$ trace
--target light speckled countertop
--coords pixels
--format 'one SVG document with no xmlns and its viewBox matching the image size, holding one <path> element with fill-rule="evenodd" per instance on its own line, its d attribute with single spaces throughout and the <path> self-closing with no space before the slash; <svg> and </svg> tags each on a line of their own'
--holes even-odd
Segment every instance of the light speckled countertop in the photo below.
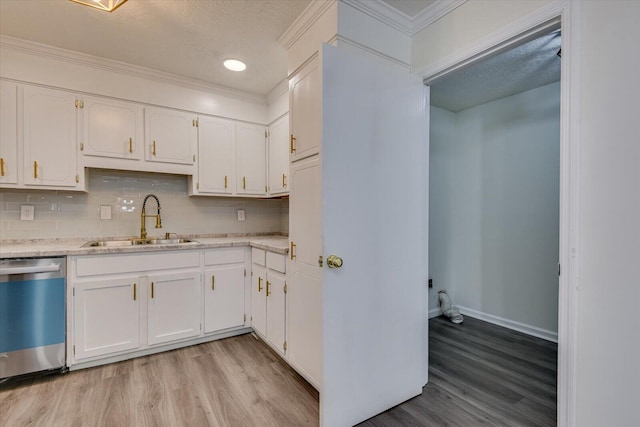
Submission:
<svg viewBox="0 0 640 427">
<path fill-rule="evenodd" d="M 119 247 L 81 247 L 89 241 L 100 240 L 112 240 L 110 239 L 55 239 L 0 242 L 0 259 L 11 258 L 38 257 L 84 255 L 166 251 L 202 249 L 243 246 L 250 246 L 282 254 L 288 253 L 288 236 L 257 236 L 204 237 L 190 236 L 187 237 L 196 241 L 192 243 L 180 244 L 143 245 Z"/>
</svg>

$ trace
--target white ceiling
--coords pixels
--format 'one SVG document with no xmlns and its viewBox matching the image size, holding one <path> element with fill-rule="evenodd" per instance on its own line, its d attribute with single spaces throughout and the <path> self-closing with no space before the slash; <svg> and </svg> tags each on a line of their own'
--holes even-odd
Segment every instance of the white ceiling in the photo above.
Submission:
<svg viewBox="0 0 640 427">
<path fill-rule="evenodd" d="M 549 84 L 560 80 L 561 60 L 557 53 L 561 46 L 561 38 L 559 30 L 549 34 L 547 34 L 509 50 L 457 71 L 434 82 L 431 86 L 431 105 L 446 109 L 453 112 L 457 112 L 495 100 Z"/>
<path fill-rule="evenodd" d="M 275 41 L 313 0 L 129 0 L 113 13 L 107 13 L 65 0 L 0 0 L 0 34 L 157 70 L 255 94 L 265 95 L 286 78 L 286 51 Z M 357 0 L 365 2 L 385 2 L 411 18 L 427 7 L 437 0 Z M 240 73 L 234 73 L 223 68 L 222 61 L 230 56 L 247 62 L 247 71 Z"/>
<path fill-rule="evenodd" d="M 265 95 L 286 77 L 286 51 L 275 42 L 308 5 L 309 0 L 130 0 L 111 14 L 64 0 L 0 0 L 0 34 L 162 71 L 256 94 Z M 230 56 L 247 62 L 247 70 L 241 74 L 223 69 L 222 61 Z"/>
</svg>

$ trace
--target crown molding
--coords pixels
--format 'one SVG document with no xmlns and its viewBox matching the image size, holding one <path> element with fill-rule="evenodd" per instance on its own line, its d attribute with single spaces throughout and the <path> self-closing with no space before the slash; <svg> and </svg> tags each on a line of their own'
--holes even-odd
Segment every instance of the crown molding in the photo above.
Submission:
<svg viewBox="0 0 640 427">
<path fill-rule="evenodd" d="M 317 20 L 330 8 L 336 4 L 338 0 L 312 0 L 311 2 L 285 32 L 277 39 L 277 43 L 287 50 L 308 31 Z"/>
<path fill-rule="evenodd" d="M 391 27 L 409 36 L 412 36 L 432 23 L 436 21 L 463 4 L 469 0 L 437 0 L 414 17 L 410 17 L 382 0 L 339 0 L 349 5 Z"/>
<path fill-rule="evenodd" d="M 289 83 L 288 79 L 285 79 L 279 83 L 267 94 L 266 98 L 269 105 L 273 103 L 276 99 L 288 92 L 289 88 Z"/>
<path fill-rule="evenodd" d="M 99 57 L 65 49 L 3 35 L 0 35 L 0 49 L 13 51 L 89 67 L 102 70 L 187 88 L 216 94 L 223 96 L 264 105 L 267 103 L 266 96 L 254 94 L 199 80 L 122 62 Z"/>
</svg>

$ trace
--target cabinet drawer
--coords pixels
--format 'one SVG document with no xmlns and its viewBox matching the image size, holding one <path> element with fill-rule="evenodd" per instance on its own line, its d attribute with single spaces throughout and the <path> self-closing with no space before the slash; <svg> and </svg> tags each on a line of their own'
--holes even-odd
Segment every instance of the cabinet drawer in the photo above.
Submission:
<svg viewBox="0 0 640 427">
<path fill-rule="evenodd" d="M 196 268 L 200 266 L 199 255 L 199 251 L 182 251 L 178 252 L 156 252 L 143 254 L 117 255 L 113 256 L 107 255 L 79 257 L 76 260 L 76 277 L 135 272 L 154 271 L 170 269 L 187 268 Z"/>
<path fill-rule="evenodd" d="M 286 273 L 286 257 L 283 255 L 270 252 L 266 252 L 266 264 L 267 268 L 283 273 Z"/>
<path fill-rule="evenodd" d="M 235 249 L 230 249 L 210 250 L 205 252 L 205 265 L 218 265 L 222 264 L 243 263 L 245 259 L 245 249 L 239 248 L 233 248 Z"/>
<path fill-rule="evenodd" d="M 259 265 L 264 266 L 266 266 L 266 262 L 265 251 L 261 249 L 253 248 L 252 249 L 252 262 Z"/>
</svg>

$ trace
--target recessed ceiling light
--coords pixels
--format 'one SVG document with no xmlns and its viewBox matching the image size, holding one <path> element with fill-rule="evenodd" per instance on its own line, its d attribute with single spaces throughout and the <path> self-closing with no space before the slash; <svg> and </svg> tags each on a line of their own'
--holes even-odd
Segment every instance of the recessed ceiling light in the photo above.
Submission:
<svg viewBox="0 0 640 427">
<path fill-rule="evenodd" d="M 109 12 L 113 12 L 115 10 L 120 6 L 128 0 L 70 0 L 70 1 L 92 7 L 101 10 Z"/>
<path fill-rule="evenodd" d="M 246 64 L 243 62 L 239 60 L 233 59 L 228 59 L 224 61 L 223 65 L 228 69 L 232 71 L 244 71 L 246 68 Z"/>
</svg>

